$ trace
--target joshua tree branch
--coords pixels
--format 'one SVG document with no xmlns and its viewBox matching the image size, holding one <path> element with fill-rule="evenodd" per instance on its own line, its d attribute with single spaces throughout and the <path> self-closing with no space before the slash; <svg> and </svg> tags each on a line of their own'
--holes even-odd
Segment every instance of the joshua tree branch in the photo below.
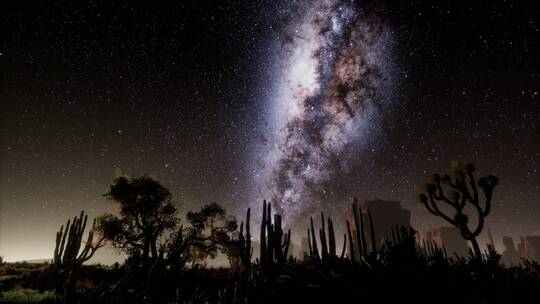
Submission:
<svg viewBox="0 0 540 304">
<path fill-rule="evenodd" d="M 422 202 L 429 212 L 436 216 L 438 216 L 438 214 L 430 207 L 430 203 L 429 205 L 427 200 L 423 201 Z"/>
<path fill-rule="evenodd" d="M 435 199 L 444 201 L 446 203 L 455 208 L 456 207 L 455 203 L 448 199 L 445 195 L 442 188 L 440 181 L 436 181 L 436 184 L 435 182 L 438 192 L 438 196 L 436 192 L 434 194 Z"/>
<path fill-rule="evenodd" d="M 450 223 L 454 225 L 456 225 L 457 224 L 455 220 L 454 220 L 445 214 L 439 209 L 434 200 L 434 197 L 432 192 L 430 192 L 428 196 L 431 204 L 431 206 L 435 212 L 435 214 L 441 217 Z"/>
<path fill-rule="evenodd" d="M 491 175 L 480 179 L 477 186 L 474 176 L 474 167 L 470 164 L 465 164 L 457 162 L 454 169 L 455 175 L 454 181 L 449 175 L 444 175 L 441 182 L 448 185 L 454 190 L 448 199 L 443 192 L 440 183 L 441 179 L 439 175 L 435 175 L 433 183 L 427 184 L 426 194 L 419 195 L 419 201 L 427 208 L 429 212 L 443 218 L 450 223 L 457 227 L 460 231 L 463 237 L 472 243 L 476 259 L 481 259 L 481 253 L 476 238 L 482 232 L 485 222 L 485 217 L 489 214 L 491 206 L 491 200 L 494 188 L 498 183 L 498 178 Z M 462 212 L 468 202 L 473 206 L 478 216 L 477 226 L 473 231 L 468 227 L 469 221 L 468 217 Z M 442 212 L 438 207 L 435 200 L 442 201 L 451 205 L 456 209 L 455 217 L 451 218 Z M 479 201 L 478 187 L 482 188 L 486 198 L 484 207 Z M 449 203 L 450 199 L 453 202 Z"/>
<path fill-rule="evenodd" d="M 471 198 L 472 202 L 478 204 L 479 200 L 478 190 L 476 185 L 473 173 L 472 172 L 472 171 L 468 173 L 468 174 L 470 185 L 473 192 L 473 197 Z"/>
</svg>

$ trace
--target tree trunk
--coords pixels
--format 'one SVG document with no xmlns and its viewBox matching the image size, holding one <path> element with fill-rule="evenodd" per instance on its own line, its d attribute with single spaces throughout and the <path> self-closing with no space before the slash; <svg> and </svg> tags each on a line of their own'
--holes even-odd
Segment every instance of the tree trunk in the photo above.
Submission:
<svg viewBox="0 0 540 304">
<path fill-rule="evenodd" d="M 143 252 L 142 255 L 143 261 L 146 261 L 148 259 L 149 253 L 149 242 L 146 240 L 144 240 Z"/>
<path fill-rule="evenodd" d="M 156 244 L 157 240 L 156 239 L 152 239 L 150 242 L 151 247 L 151 251 L 152 257 L 154 260 L 158 258 L 157 246 Z"/>
</svg>

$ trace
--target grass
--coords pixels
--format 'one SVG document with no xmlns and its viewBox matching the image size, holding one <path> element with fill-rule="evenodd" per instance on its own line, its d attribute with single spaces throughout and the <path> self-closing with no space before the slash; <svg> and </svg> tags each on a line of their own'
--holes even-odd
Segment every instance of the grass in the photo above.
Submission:
<svg viewBox="0 0 540 304">
<path fill-rule="evenodd" d="M 37 290 L 33 289 L 12 289 L 1 294 L 2 296 L 0 299 L 8 301 L 10 303 L 55 303 L 56 297 L 52 291 L 47 291 L 41 292 Z"/>
</svg>

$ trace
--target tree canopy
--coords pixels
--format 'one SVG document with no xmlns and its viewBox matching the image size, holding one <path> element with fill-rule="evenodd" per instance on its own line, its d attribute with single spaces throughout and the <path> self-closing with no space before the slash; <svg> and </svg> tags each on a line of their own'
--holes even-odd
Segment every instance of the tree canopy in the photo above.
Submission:
<svg viewBox="0 0 540 304">
<path fill-rule="evenodd" d="M 159 241 L 165 231 L 172 229 L 178 224 L 177 209 L 171 198 L 171 192 L 152 177 L 146 175 L 139 177 L 131 177 L 123 176 L 115 178 L 108 191 L 104 196 L 120 207 L 119 216 L 108 213 L 101 216 L 98 220 L 98 228 L 107 240 L 130 255 L 139 255 L 144 259 L 156 259 L 159 254 Z"/>
</svg>

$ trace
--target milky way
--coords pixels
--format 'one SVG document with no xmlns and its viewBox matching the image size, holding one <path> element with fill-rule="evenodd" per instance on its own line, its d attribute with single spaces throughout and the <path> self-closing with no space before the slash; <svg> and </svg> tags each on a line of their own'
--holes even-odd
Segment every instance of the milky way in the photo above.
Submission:
<svg viewBox="0 0 540 304">
<path fill-rule="evenodd" d="M 275 94 L 268 100 L 270 132 L 268 150 L 264 165 L 265 169 L 261 182 L 261 191 L 290 222 L 318 210 L 326 192 L 324 184 L 345 171 L 349 161 L 359 161 L 354 149 L 360 144 L 377 137 L 374 118 L 387 107 L 388 98 L 380 91 L 388 77 L 388 48 L 389 32 L 382 22 L 376 18 L 367 16 L 358 5 L 348 1 L 308 1 L 299 6 L 301 13 L 292 14 L 282 34 L 280 48 L 279 77 L 276 81 Z"/>
</svg>

